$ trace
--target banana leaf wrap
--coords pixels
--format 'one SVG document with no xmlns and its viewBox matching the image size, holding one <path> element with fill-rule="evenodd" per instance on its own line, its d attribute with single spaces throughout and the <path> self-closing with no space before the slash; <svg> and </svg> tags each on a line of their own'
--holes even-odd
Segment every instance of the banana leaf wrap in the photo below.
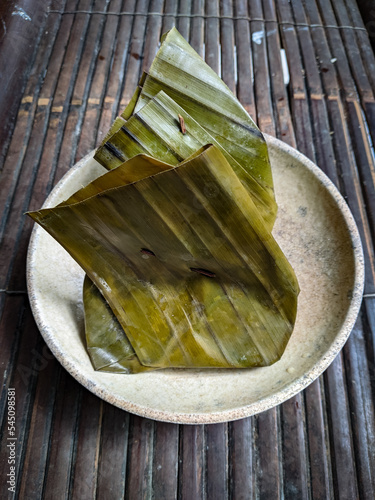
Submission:
<svg viewBox="0 0 375 500">
<path fill-rule="evenodd" d="M 112 135 L 96 153 L 95 158 L 106 158 L 115 167 L 120 165 L 125 161 L 138 154 L 144 153 L 170 164 L 175 165 L 187 158 L 204 145 L 213 144 L 219 148 L 232 167 L 239 179 L 247 188 L 267 227 L 272 228 L 276 212 L 269 208 L 275 203 L 272 195 L 252 176 L 203 128 L 182 108 L 161 90 L 156 96 L 125 122 L 119 117 L 112 126 Z M 179 117 L 183 118 L 186 130 L 183 134 L 181 131 Z"/>
<path fill-rule="evenodd" d="M 135 372 L 150 368 L 245 368 L 272 364 L 280 358 L 292 333 L 297 308 L 298 284 L 293 270 L 277 244 L 249 194 L 218 147 L 211 145 L 200 149 L 185 161 L 174 167 L 143 155 L 137 156 L 96 180 L 56 207 L 28 213 L 31 217 L 49 232 L 72 256 L 81 266 L 100 292 L 99 301 L 104 298 L 125 334 L 119 351 L 118 333 L 108 341 L 108 353 L 90 352 L 93 363 L 100 369 Z M 88 347 L 101 348 L 101 344 L 91 336 L 88 340 Z"/>
<path fill-rule="evenodd" d="M 109 306 L 94 283 L 93 283 L 86 274 L 84 281 L 83 292 L 83 299 L 85 314 L 85 329 L 87 348 L 91 361 L 97 371 L 102 371 L 120 373 L 138 373 L 144 371 L 150 370 L 150 368 L 144 367 L 140 362 L 116 317 L 112 312 Z"/>
<path fill-rule="evenodd" d="M 128 134 L 126 121 L 130 121 L 132 116 L 140 116 L 141 110 L 162 90 L 199 125 L 201 130 L 194 135 L 202 144 L 213 143 L 220 147 L 233 167 L 242 169 L 240 180 L 249 191 L 262 214 L 269 229 L 272 229 L 277 213 L 277 206 L 274 195 L 272 174 L 266 142 L 262 134 L 247 112 L 230 90 L 214 71 L 207 65 L 174 27 L 163 36 L 161 46 L 151 66 L 148 74 L 144 74 L 130 103 L 122 115 L 124 128 L 123 133 Z M 114 168 L 133 155 L 146 151 L 132 149 L 127 141 L 122 142 L 119 138 L 122 131 L 118 129 L 120 117 L 97 151 L 95 159 L 108 169 Z M 129 133 L 136 139 L 140 139 L 137 133 L 133 130 Z M 171 159 L 156 156 L 164 161 L 171 162 Z M 207 133 L 211 138 L 208 142 L 206 139 Z M 179 111 L 186 121 L 186 115 Z M 162 123 L 158 128 L 163 130 Z M 145 142 L 140 141 L 144 147 Z M 206 135 L 202 135 L 203 129 Z"/>
</svg>

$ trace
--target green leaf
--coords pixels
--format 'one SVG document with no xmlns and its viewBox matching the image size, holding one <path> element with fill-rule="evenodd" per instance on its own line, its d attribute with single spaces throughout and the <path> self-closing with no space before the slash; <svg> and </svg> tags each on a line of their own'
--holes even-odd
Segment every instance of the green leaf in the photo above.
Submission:
<svg viewBox="0 0 375 500">
<path fill-rule="evenodd" d="M 277 207 L 274 195 L 272 173 L 266 143 L 263 136 L 252 119 L 226 85 L 192 48 L 174 27 L 164 37 L 160 48 L 151 66 L 148 74 L 144 74 L 132 99 L 122 116 L 126 120 L 118 130 L 119 122 L 115 123 L 109 134 L 98 149 L 95 158 L 108 169 L 115 168 L 128 159 L 140 153 L 148 154 L 173 165 L 188 157 L 194 147 L 198 148 L 207 144 L 214 144 L 220 148 L 246 188 L 252 196 L 269 229 L 272 229 L 276 217 Z M 176 137 L 178 130 L 178 113 L 193 125 L 188 128 L 188 134 Z M 168 116 L 174 108 L 173 120 L 176 126 L 172 127 Z M 161 100 L 165 108 L 159 115 Z M 170 98 L 169 102 L 161 92 L 167 94 Z"/>
<path fill-rule="evenodd" d="M 279 359 L 292 332 L 296 314 L 298 286 L 293 270 L 266 226 L 249 194 L 218 147 L 210 146 L 195 152 L 193 156 L 177 166 L 163 165 L 159 174 L 149 175 L 161 165 L 146 156 L 137 157 L 106 174 L 59 206 L 28 214 L 61 243 L 86 272 L 108 303 L 124 331 L 142 366 L 155 368 L 176 367 L 227 367 L 240 368 L 269 365 Z M 139 179 L 126 184 L 126 171 L 136 171 L 139 160 Z"/>
<path fill-rule="evenodd" d="M 141 83 L 142 91 L 138 99 L 134 112 L 138 112 L 147 100 L 157 95 L 161 89 L 165 92 L 215 138 L 228 153 L 252 175 L 273 196 L 273 184 L 272 173 L 266 144 L 263 136 L 254 122 L 230 90 L 218 76 L 201 58 L 175 28 L 164 35 L 161 46 L 149 70 L 149 75 L 143 76 Z"/>
<path fill-rule="evenodd" d="M 222 145 L 203 128 L 182 108 L 177 104 L 164 92 L 160 91 L 157 95 L 144 106 L 117 130 L 113 126 L 113 134 L 97 151 L 95 157 L 102 165 L 106 166 L 110 164 L 111 168 L 119 166 L 123 162 L 137 154 L 144 153 L 159 159 L 172 165 L 176 165 L 187 158 L 204 145 L 213 144 L 218 147 L 230 164 L 240 180 L 249 192 L 260 213 L 268 227 L 272 228 L 276 215 L 276 206 L 272 193 L 266 189 L 240 164 L 227 151 Z M 182 133 L 178 116 L 183 116 L 186 128 L 186 133 Z M 109 161 L 109 155 L 112 155 Z"/>
<path fill-rule="evenodd" d="M 142 366 L 132 347 L 119 323 L 101 294 L 98 289 L 86 275 L 84 282 L 83 293 L 83 300 L 85 315 L 85 329 L 87 348 L 90 358 L 95 369 L 99 371 L 103 371 L 121 373 L 137 373 L 149 370 Z"/>
</svg>

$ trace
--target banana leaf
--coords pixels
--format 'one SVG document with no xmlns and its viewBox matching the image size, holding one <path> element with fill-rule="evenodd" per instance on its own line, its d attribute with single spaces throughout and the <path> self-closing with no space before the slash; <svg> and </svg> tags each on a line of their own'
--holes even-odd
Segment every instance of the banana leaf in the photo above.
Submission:
<svg viewBox="0 0 375 500">
<path fill-rule="evenodd" d="M 208 145 L 174 168 L 142 155 L 136 157 L 98 179 L 65 202 L 53 208 L 28 214 L 60 242 L 85 271 L 111 308 L 136 356 L 123 355 L 115 341 L 109 341 L 109 356 L 96 361 L 108 370 L 113 361 L 114 371 L 121 369 L 136 372 L 147 367 L 155 369 L 168 367 L 219 368 L 244 368 L 272 364 L 280 358 L 293 329 L 297 306 L 298 284 L 292 269 L 264 222 L 249 194 L 218 147 Z M 94 339 L 90 346 L 100 347 Z M 116 343 L 115 353 L 110 351 Z"/>
<path fill-rule="evenodd" d="M 173 28 L 163 36 L 161 46 L 149 70 L 149 74 L 143 76 L 140 84 L 142 88 L 134 110 L 135 114 L 149 99 L 153 97 L 161 90 L 167 93 L 172 99 L 189 113 L 202 127 L 206 129 L 231 156 L 268 191 L 275 206 L 272 174 L 267 147 L 263 135 L 247 112 L 225 84 L 194 50 L 175 28 Z"/>
<path fill-rule="evenodd" d="M 121 326 L 97 287 L 94 284 L 86 274 L 83 289 L 83 301 L 85 313 L 85 329 L 87 348 L 90 358 L 95 370 L 120 373 L 138 373 L 150 369 L 141 365 L 137 356 L 134 351 Z"/>
<path fill-rule="evenodd" d="M 274 195 L 272 173 L 266 144 L 263 136 L 249 115 L 222 80 L 216 74 L 201 58 L 175 28 L 163 35 L 162 44 L 151 66 L 148 74 L 144 74 L 132 99 L 122 116 L 126 120 L 131 120 L 131 116 L 136 115 L 141 119 L 141 111 L 162 90 L 193 119 L 201 127 L 197 139 L 203 144 L 212 143 L 220 147 L 233 167 L 241 170 L 240 180 L 249 191 L 260 203 L 258 207 L 266 218 L 265 222 L 271 230 L 276 219 L 277 207 Z M 128 149 L 129 142 L 120 140 L 121 132 L 114 134 L 117 128 L 113 128 L 98 150 L 95 158 L 108 169 L 116 167 L 131 156 L 146 151 Z M 163 123 L 157 123 L 157 130 L 163 130 Z M 122 135 L 129 133 L 124 126 Z M 114 155 L 108 155 L 108 148 Z M 268 209 L 262 210 L 262 204 Z M 184 136 L 182 144 L 187 141 Z M 165 161 L 171 161 L 158 156 Z M 202 134 L 203 128 L 206 134 Z"/>
<path fill-rule="evenodd" d="M 276 213 L 276 206 L 269 192 L 236 161 L 223 147 L 182 108 L 177 104 L 164 92 L 160 91 L 156 96 L 137 112 L 119 126 L 121 118 L 113 124 L 110 137 L 96 152 L 95 158 L 104 166 L 109 163 L 112 167 L 118 166 L 128 159 L 138 154 L 144 153 L 176 166 L 180 161 L 186 159 L 198 149 L 207 144 L 213 144 L 219 148 L 230 164 L 240 180 L 248 189 L 260 213 L 268 227 L 272 228 Z M 182 133 L 179 116 L 183 119 L 186 130 Z"/>
</svg>

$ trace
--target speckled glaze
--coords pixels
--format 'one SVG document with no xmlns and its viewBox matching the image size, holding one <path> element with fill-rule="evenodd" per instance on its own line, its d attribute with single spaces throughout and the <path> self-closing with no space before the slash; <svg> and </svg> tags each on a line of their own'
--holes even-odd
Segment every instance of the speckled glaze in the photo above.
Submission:
<svg viewBox="0 0 375 500">
<path fill-rule="evenodd" d="M 103 399 L 130 412 L 153 419 L 170 422 L 192 424 L 214 423 L 238 419 L 261 412 L 281 403 L 305 388 L 325 370 L 342 348 L 352 329 L 361 304 L 364 279 L 364 268 L 362 247 L 355 222 L 344 200 L 334 186 L 318 167 L 297 151 L 273 137 L 267 136 L 279 211 L 273 234 L 295 269 L 301 289 L 295 328 L 282 359 L 270 367 L 242 370 L 166 370 L 134 375 L 118 375 L 94 371 L 85 349 L 81 290 L 84 273 L 64 249 L 39 227 L 34 228 L 29 248 L 27 270 L 29 296 L 34 317 L 46 342 L 61 364 L 84 386 Z M 103 173 L 104 169 L 94 161 L 92 152 L 80 161 L 58 184 L 45 203 L 45 207 L 56 205 L 78 189 Z"/>
</svg>

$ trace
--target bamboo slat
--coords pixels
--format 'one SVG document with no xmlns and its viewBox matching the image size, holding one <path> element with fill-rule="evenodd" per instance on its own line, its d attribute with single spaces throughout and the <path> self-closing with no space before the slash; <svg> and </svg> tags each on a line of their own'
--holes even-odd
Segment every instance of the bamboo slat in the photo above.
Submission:
<svg viewBox="0 0 375 500">
<path fill-rule="evenodd" d="M 233 4 L 232 0 L 220 3 L 220 13 L 221 17 L 220 22 L 221 58 L 221 77 L 222 79 L 233 93 L 236 94 L 236 88 L 234 64 L 235 64 L 234 41 L 234 22 L 231 18 L 233 15 Z"/>
<path fill-rule="evenodd" d="M 155 423 L 155 435 L 153 453 L 154 453 L 152 478 L 153 482 L 153 494 L 155 498 L 178 498 L 178 483 L 179 461 L 179 426 L 175 424 L 163 423 Z"/>
<path fill-rule="evenodd" d="M 225 423 L 206 426 L 206 463 L 207 475 L 206 480 L 207 484 L 206 489 L 207 498 L 218 498 L 222 497 L 227 498 L 229 491 L 228 449 L 228 424 Z"/>
<path fill-rule="evenodd" d="M 152 494 L 152 479 L 153 457 L 154 433 L 154 422 L 137 416 L 130 416 L 130 429 L 128 447 L 127 470 L 127 476 L 128 480 L 125 486 L 125 499 L 130 500 L 133 498 L 151 498 Z"/>
<path fill-rule="evenodd" d="M 203 43 L 204 39 L 204 20 L 202 16 L 204 15 L 204 0 L 194 0 L 192 6 L 192 13 L 193 17 L 191 21 L 191 33 L 190 44 L 203 59 L 204 57 L 204 47 Z"/>
<path fill-rule="evenodd" d="M 164 7 L 164 15 L 163 19 L 162 32 L 164 33 L 168 31 L 174 26 L 176 25 L 175 15 L 177 14 L 177 7 L 178 1 L 176 0 L 165 0 Z"/>
<path fill-rule="evenodd" d="M 49 438 L 48 460 L 51 465 L 46 467 L 43 490 L 45 498 L 67 498 L 70 493 L 71 477 L 74 466 L 76 443 L 76 434 L 80 410 L 81 391 L 76 381 L 64 370 L 60 369 L 59 379 L 57 383 L 52 426 Z"/>
<path fill-rule="evenodd" d="M 183 2 L 179 1 L 178 14 L 176 25 L 177 28 L 183 37 L 190 42 L 190 25 L 191 1 L 187 1 Z"/>
<path fill-rule="evenodd" d="M 219 15 L 219 0 L 213 0 L 213 1 L 206 3 L 206 15 L 209 16 L 206 20 L 205 39 L 205 60 L 208 65 L 220 76 L 219 52 L 220 50 L 219 21 L 218 17 Z"/>
<path fill-rule="evenodd" d="M 98 469 L 99 448 L 103 410 L 104 403 L 87 391 L 84 391 L 81 398 L 79 420 L 76 437 L 76 447 L 74 459 L 74 467 L 71 472 L 71 497 L 78 500 L 84 498 L 94 498 L 96 492 Z"/>
<path fill-rule="evenodd" d="M 180 426 L 180 453 L 179 494 L 180 498 L 193 498 L 199 500 L 205 498 L 206 489 L 205 472 L 206 463 L 205 462 L 205 430 L 203 425 L 195 425 L 191 426 Z"/>
<path fill-rule="evenodd" d="M 283 480 L 283 474 L 284 466 L 281 447 L 280 416 L 279 408 L 274 408 L 255 416 L 255 449 L 257 453 L 256 469 L 256 478 L 259 494 L 269 498 L 281 499 L 284 495 Z"/>
<path fill-rule="evenodd" d="M 356 467 L 354 458 L 353 439 L 351 429 L 351 418 L 348 406 L 348 398 L 345 385 L 345 376 L 342 357 L 341 353 L 338 358 L 332 363 L 326 376 L 327 388 L 327 392 L 329 400 L 327 407 L 328 417 L 330 422 L 332 461 L 333 463 L 332 472 L 334 488 L 339 498 L 358 498 L 358 487 L 356 475 Z"/>
<path fill-rule="evenodd" d="M 310 468 L 311 494 L 312 498 L 316 498 L 329 499 L 333 497 L 333 486 L 331 476 L 331 458 L 327 418 L 323 377 L 322 376 L 305 390 L 305 411 L 306 425 L 308 437 L 308 448 Z"/>
<path fill-rule="evenodd" d="M 254 471 L 256 470 L 254 446 L 254 418 L 251 417 L 228 424 L 228 440 L 229 484 L 229 490 L 233 498 L 255 498 L 255 476 Z"/>
<path fill-rule="evenodd" d="M 257 104 L 257 120 L 259 128 L 264 132 L 274 136 L 275 132 L 274 120 L 272 108 L 269 74 L 267 54 L 267 36 L 264 21 L 254 21 L 251 22 L 252 58 L 253 58 L 254 76 L 255 100 Z M 263 19 L 263 11 L 261 2 L 257 0 L 250 5 L 250 16 L 254 19 Z"/>
<path fill-rule="evenodd" d="M 97 487 L 96 494 L 98 498 L 122 498 L 125 486 L 129 423 L 129 415 L 114 406 L 104 404 L 101 431 L 101 438 L 98 462 L 98 466 Z"/>
<path fill-rule="evenodd" d="M 250 26 L 246 19 L 249 16 L 247 2 L 243 0 L 236 0 L 234 4 L 234 13 L 236 18 L 235 29 L 235 37 L 237 61 L 237 96 L 241 103 L 252 117 L 256 116 L 253 87 L 249 82 L 253 83 L 252 53 L 251 49 L 250 32 Z"/>
</svg>

